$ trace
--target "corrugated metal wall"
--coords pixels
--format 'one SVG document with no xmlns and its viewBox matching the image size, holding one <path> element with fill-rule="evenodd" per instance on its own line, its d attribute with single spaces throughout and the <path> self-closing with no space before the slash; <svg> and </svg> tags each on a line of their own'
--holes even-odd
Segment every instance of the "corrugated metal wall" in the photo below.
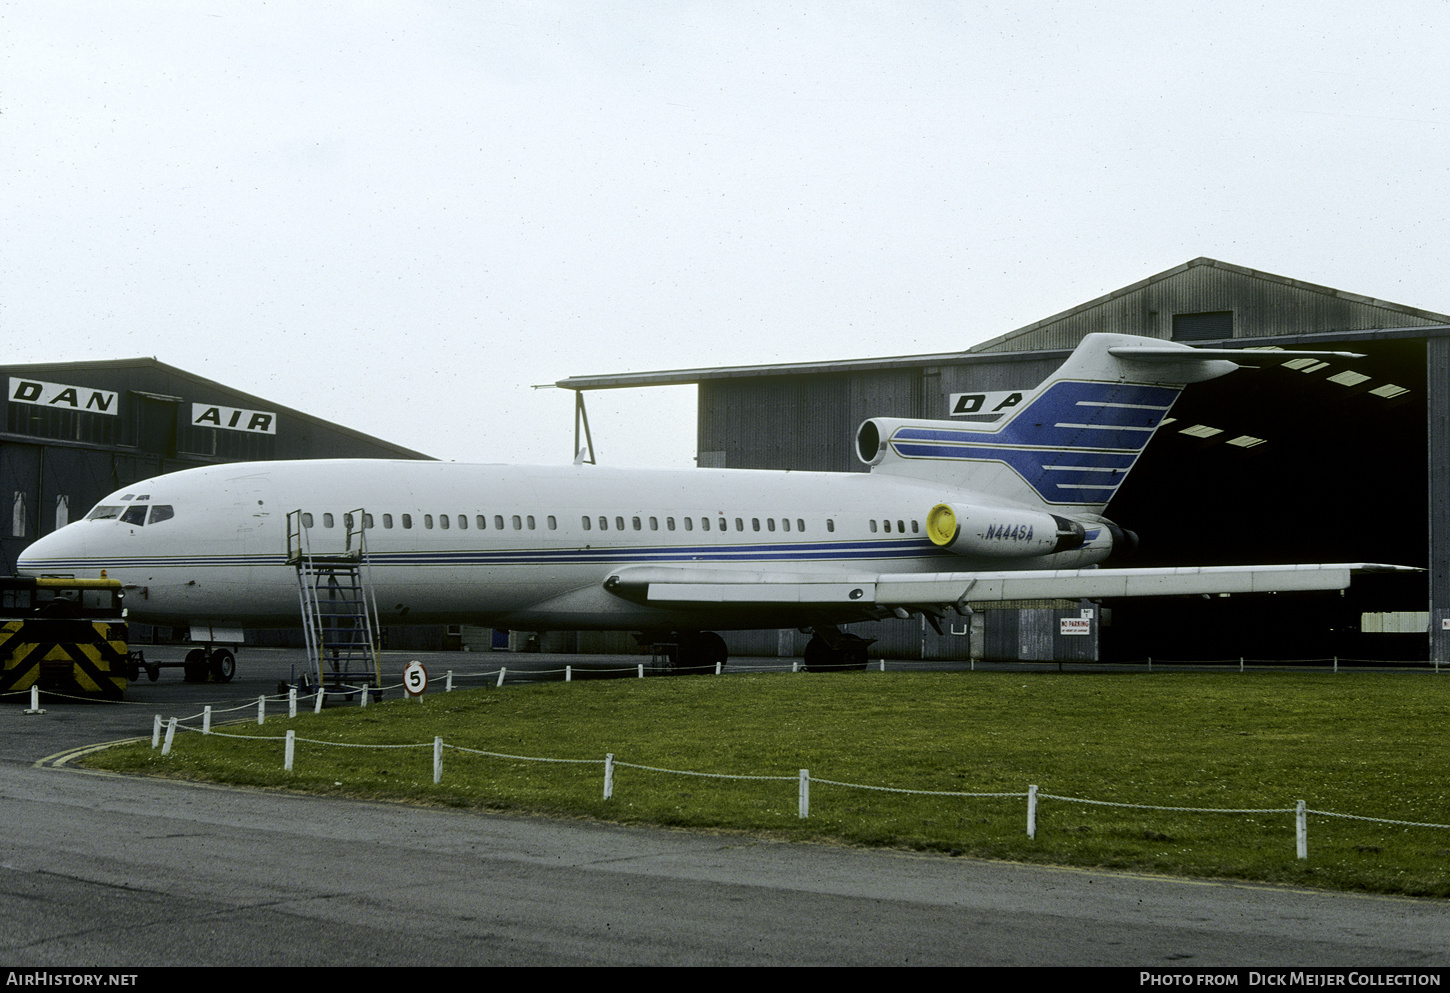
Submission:
<svg viewBox="0 0 1450 993">
<path fill-rule="evenodd" d="M 991 352 L 1072 348 L 1088 333 L 1108 331 L 1169 339 L 1172 335 L 1172 319 L 1175 314 L 1232 311 L 1234 315 L 1234 337 L 1262 337 L 1318 331 L 1388 328 L 1439 324 L 1439 317 L 1333 290 L 1207 261 L 1140 284 L 1014 332 L 982 349 Z"/>
</svg>

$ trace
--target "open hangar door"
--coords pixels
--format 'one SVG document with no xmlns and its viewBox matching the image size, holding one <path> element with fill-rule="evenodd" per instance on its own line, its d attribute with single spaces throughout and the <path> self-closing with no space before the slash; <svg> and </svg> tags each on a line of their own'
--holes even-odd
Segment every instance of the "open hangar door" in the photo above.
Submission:
<svg viewBox="0 0 1450 993">
<path fill-rule="evenodd" d="M 1187 388 L 1107 511 L 1112 520 L 1140 534 L 1141 545 L 1128 566 L 1264 564 L 1365 561 L 1424 567 L 1428 564 L 1427 376 L 1424 338 L 1304 343 L 1283 346 L 1365 352 L 1364 359 L 1274 359 L 1269 351 L 1262 366 Z M 1358 576 L 1347 593 L 1110 600 L 1111 622 L 1101 629 L 1101 657 L 1105 660 L 1325 659 L 1330 658 L 1424 660 L 1428 654 L 1427 635 L 1364 633 L 1360 622 L 1365 613 L 1427 611 L 1428 589 L 1426 575 Z M 1242 338 L 1224 345 L 1244 347 Z"/>
</svg>

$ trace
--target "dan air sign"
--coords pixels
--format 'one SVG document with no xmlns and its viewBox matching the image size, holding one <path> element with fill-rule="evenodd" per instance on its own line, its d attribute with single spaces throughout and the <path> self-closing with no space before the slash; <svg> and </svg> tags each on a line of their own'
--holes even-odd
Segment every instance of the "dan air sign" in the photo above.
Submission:
<svg viewBox="0 0 1450 993">
<path fill-rule="evenodd" d="M 276 434 L 276 414 L 272 412 L 233 408 L 221 406 L 193 403 L 191 424 L 195 427 L 211 427 L 253 433 Z"/>
<path fill-rule="evenodd" d="M 974 414 L 1002 414 L 1015 408 L 1022 403 L 1026 395 L 1021 391 L 1001 391 L 981 393 L 959 393 L 950 395 L 950 416 L 960 416 Z"/>
<path fill-rule="evenodd" d="M 8 397 L 9 401 L 52 408 L 105 414 L 114 416 L 118 414 L 117 393 L 87 387 L 8 377 Z"/>
</svg>

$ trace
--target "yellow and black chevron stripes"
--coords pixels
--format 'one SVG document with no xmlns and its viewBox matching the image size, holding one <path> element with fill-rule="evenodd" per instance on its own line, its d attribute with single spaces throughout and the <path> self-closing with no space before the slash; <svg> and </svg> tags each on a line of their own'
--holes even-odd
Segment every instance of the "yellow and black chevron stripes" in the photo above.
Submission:
<svg viewBox="0 0 1450 993">
<path fill-rule="evenodd" d="M 0 626 L 0 692 L 23 690 L 38 682 L 42 688 L 119 698 L 125 690 L 128 652 L 126 624 L 48 618 L 10 621 Z"/>
</svg>

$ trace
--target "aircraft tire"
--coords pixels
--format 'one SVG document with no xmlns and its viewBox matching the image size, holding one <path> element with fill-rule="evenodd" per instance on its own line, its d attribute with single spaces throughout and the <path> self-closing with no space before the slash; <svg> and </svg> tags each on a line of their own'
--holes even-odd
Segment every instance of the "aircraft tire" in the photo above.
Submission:
<svg viewBox="0 0 1450 993">
<path fill-rule="evenodd" d="M 677 670 L 713 671 L 717 663 L 724 664 L 728 659 L 728 648 L 724 640 L 717 632 L 683 632 L 679 637 L 677 653 L 675 657 L 675 666 Z"/>
<path fill-rule="evenodd" d="M 235 670 L 235 659 L 233 653 L 226 649 L 217 649 L 211 653 L 209 661 L 209 668 L 212 681 L 218 683 L 228 683 L 232 680 Z"/>
<path fill-rule="evenodd" d="M 183 667 L 184 681 L 193 683 L 206 681 L 209 670 L 207 654 L 202 648 L 196 648 L 188 652 L 184 660 Z"/>
</svg>

